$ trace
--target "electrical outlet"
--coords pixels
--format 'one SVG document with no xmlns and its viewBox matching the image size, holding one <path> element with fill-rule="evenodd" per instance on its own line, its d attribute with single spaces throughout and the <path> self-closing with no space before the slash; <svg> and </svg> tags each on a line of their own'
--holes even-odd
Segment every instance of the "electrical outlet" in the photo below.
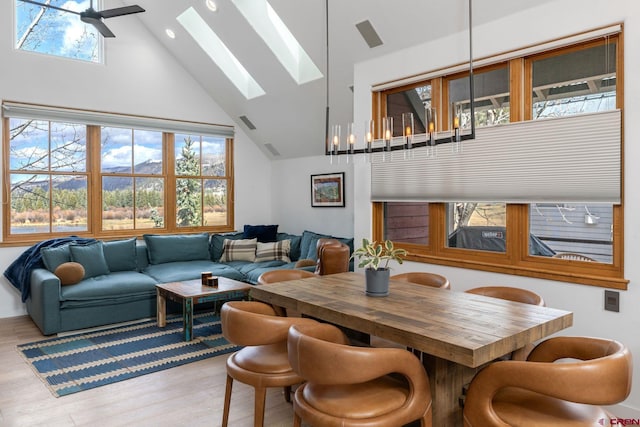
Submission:
<svg viewBox="0 0 640 427">
<path fill-rule="evenodd" d="M 608 311 L 619 312 L 619 303 L 620 293 L 616 291 L 608 290 L 604 290 L 604 309 Z"/>
</svg>

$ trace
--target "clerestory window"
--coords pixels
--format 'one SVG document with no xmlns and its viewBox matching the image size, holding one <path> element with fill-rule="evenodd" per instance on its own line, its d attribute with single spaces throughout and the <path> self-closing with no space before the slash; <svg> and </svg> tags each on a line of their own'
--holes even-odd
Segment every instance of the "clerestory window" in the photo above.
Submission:
<svg viewBox="0 0 640 427">
<path fill-rule="evenodd" d="M 88 6 L 86 0 L 45 0 L 41 2 L 53 6 L 48 8 L 18 0 L 14 0 L 15 8 L 15 18 L 14 45 L 15 49 L 51 55 L 97 63 L 103 63 L 103 43 L 98 31 L 92 26 L 81 21 L 78 15 L 60 10 L 55 7 L 71 10 L 78 12 L 84 11 Z M 99 9 L 100 5 L 97 1 L 95 7 Z"/>
</svg>

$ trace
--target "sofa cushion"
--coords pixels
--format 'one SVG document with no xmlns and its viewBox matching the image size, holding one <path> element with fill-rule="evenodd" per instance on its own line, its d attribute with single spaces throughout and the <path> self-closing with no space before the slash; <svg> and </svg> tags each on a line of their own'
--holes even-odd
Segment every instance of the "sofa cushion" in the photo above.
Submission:
<svg viewBox="0 0 640 427">
<path fill-rule="evenodd" d="M 275 242 L 277 239 L 277 233 L 278 225 L 244 225 L 244 239 L 250 239 L 257 238 L 257 241 L 262 243 Z"/>
<path fill-rule="evenodd" d="M 242 273 L 228 265 L 207 260 L 197 260 L 199 261 L 178 262 L 149 265 L 142 272 L 153 278 L 155 283 L 164 283 L 178 281 L 197 279 L 201 278 L 201 272 L 209 271 L 215 276 L 221 276 L 236 280 L 243 281 L 244 277 Z"/>
<path fill-rule="evenodd" d="M 73 262 L 67 262 L 62 264 L 61 264 L 55 269 L 54 274 L 59 278 L 61 286 L 73 285 L 78 283 L 84 278 L 85 272 L 84 268 L 81 263 Z"/>
<path fill-rule="evenodd" d="M 210 259 L 209 250 L 209 237 L 208 233 L 200 233 L 196 234 L 159 235 L 147 234 L 143 235 L 147 248 L 149 260 L 150 264 L 158 264 L 170 262 L 190 261 L 199 260 L 206 260 Z"/>
<path fill-rule="evenodd" d="M 105 258 L 110 271 L 112 272 L 121 271 L 137 271 L 137 257 L 136 250 L 137 240 L 134 236 L 133 238 L 120 240 L 103 242 L 103 249 Z"/>
<path fill-rule="evenodd" d="M 82 280 L 81 282 L 73 286 L 68 286 L 61 288 L 60 297 L 62 302 L 61 307 L 97 306 L 106 305 L 133 300 L 138 300 L 142 297 L 151 298 L 156 294 L 156 280 L 149 276 L 138 272 L 130 271 L 122 271 Z"/>
<path fill-rule="evenodd" d="M 55 272 L 56 268 L 63 263 L 70 262 L 71 258 L 69 248 L 67 244 L 61 246 L 55 247 L 47 247 L 40 250 L 41 257 L 44 264 L 47 270 L 51 272 Z"/>
<path fill-rule="evenodd" d="M 219 261 L 222 255 L 223 251 L 224 240 L 227 239 L 234 240 L 238 240 L 243 239 L 244 233 L 242 232 L 230 232 L 232 233 L 214 234 L 212 235 L 210 241 L 210 248 L 211 260 L 215 262 Z"/>
<path fill-rule="evenodd" d="M 252 239 L 243 239 L 237 240 L 225 239 L 223 246 L 223 252 L 219 262 L 242 261 L 248 261 L 253 262 L 255 259 L 257 244 L 257 238 Z"/>
<path fill-rule="evenodd" d="M 284 233 L 277 233 L 277 241 L 290 240 L 290 257 L 291 261 L 297 261 L 300 257 L 301 236 L 292 234 Z"/>
<path fill-rule="evenodd" d="M 103 247 L 103 243 L 100 241 L 87 244 L 70 244 L 69 248 L 71 255 L 71 260 L 80 264 L 84 267 L 85 273 L 84 278 L 86 279 L 102 275 L 106 275 L 110 273 L 104 254 Z"/>
<path fill-rule="evenodd" d="M 290 255 L 290 240 L 283 240 L 275 242 L 265 243 L 258 242 L 255 254 L 255 258 L 254 262 L 258 263 L 259 262 L 275 260 L 279 260 L 287 263 L 291 262 Z"/>
</svg>

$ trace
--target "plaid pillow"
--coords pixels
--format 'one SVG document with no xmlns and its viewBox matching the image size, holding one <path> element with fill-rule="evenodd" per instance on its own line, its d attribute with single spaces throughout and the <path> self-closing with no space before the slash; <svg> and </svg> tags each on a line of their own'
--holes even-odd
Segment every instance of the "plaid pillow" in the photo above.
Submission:
<svg viewBox="0 0 640 427">
<path fill-rule="evenodd" d="M 263 243 L 258 242 L 257 245 L 255 262 L 259 262 L 275 260 L 279 260 L 287 263 L 291 262 L 290 257 L 290 240 L 282 240 L 277 242 Z"/>
<path fill-rule="evenodd" d="M 242 261 L 247 261 L 254 262 L 256 255 L 256 250 L 257 238 L 252 239 L 243 239 L 237 240 L 225 239 L 223 243 L 223 252 L 219 262 Z"/>
</svg>

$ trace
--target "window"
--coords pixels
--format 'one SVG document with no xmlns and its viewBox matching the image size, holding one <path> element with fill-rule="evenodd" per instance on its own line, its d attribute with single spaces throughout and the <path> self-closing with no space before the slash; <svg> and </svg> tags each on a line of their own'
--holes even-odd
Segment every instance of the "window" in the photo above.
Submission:
<svg viewBox="0 0 640 427">
<path fill-rule="evenodd" d="M 14 106 L 5 104 L 5 155 L 5 175 L 10 178 L 5 182 L 4 203 L 12 208 L 4 210 L 4 242 L 36 241 L 49 236 L 74 234 L 100 237 L 200 230 L 225 231 L 233 228 L 232 177 L 232 142 L 228 128 L 211 125 L 212 130 L 221 129 L 221 135 L 162 131 L 158 127 L 188 129 L 191 123 L 157 120 L 152 126 L 126 127 L 88 124 L 83 112 L 62 109 Z M 145 119 L 129 116 L 105 115 L 106 121 L 139 122 L 144 123 Z M 43 116 L 66 115 L 79 118 L 76 122 L 44 120 Z M 100 113 L 89 113 L 96 122 L 102 121 Z M 194 131 L 207 126 L 193 123 Z M 26 118 L 31 113 L 34 118 Z"/>
<path fill-rule="evenodd" d="M 9 225 L 9 233 L 14 235 L 67 232 L 86 232 L 88 228 L 88 180 L 86 150 L 86 126 L 38 120 L 9 119 L 9 175 L 10 221 L 4 221 Z"/>
<path fill-rule="evenodd" d="M 509 68 L 501 64 L 500 66 L 474 72 L 474 110 L 476 122 L 475 127 L 490 126 L 510 122 Z M 471 117 L 469 93 L 469 81 L 468 72 L 461 76 L 448 79 L 449 105 L 453 104 L 462 106 L 461 129 L 471 129 Z"/>
<path fill-rule="evenodd" d="M 410 260 L 624 289 L 627 282 L 623 276 L 622 205 L 599 203 L 570 203 L 561 201 L 546 203 L 506 203 L 502 201 L 402 201 L 397 197 L 390 201 L 374 202 L 374 239 L 389 238 L 409 251 Z M 617 33 L 598 39 L 514 58 L 504 63 L 490 65 L 474 71 L 475 113 L 476 128 L 517 121 L 558 117 L 620 109 L 623 90 L 619 76 L 622 47 Z M 440 123 L 445 131 L 452 106 L 462 106 L 461 128 L 470 127 L 469 83 L 467 72 L 437 77 L 413 84 L 411 88 L 387 89 L 373 93 L 374 105 L 378 105 L 377 120 L 392 112 L 395 117 L 412 110 L 410 102 L 397 102 L 408 89 L 427 87 L 438 95 L 433 97 L 433 104 L 441 115 Z M 510 83 L 517 82 L 516 87 L 510 87 Z"/>
<path fill-rule="evenodd" d="M 101 152 L 100 156 L 102 191 L 102 231 L 117 230 L 131 230 L 160 227 L 164 226 L 164 197 L 165 179 L 163 175 L 162 146 L 162 132 L 110 127 L 102 127 L 100 131 L 101 139 Z"/>
<path fill-rule="evenodd" d="M 81 21 L 79 15 L 51 8 L 46 8 L 19 0 L 15 0 L 15 49 L 34 52 L 98 63 L 102 63 L 102 43 L 97 30 L 92 26 Z M 48 5 L 80 12 L 87 8 L 87 2 L 83 0 L 51 0 Z M 99 10 L 101 4 L 96 4 L 95 8 Z"/>
<path fill-rule="evenodd" d="M 224 138 L 204 137 L 193 135 L 175 135 L 176 159 L 175 163 L 176 185 L 176 224 L 180 227 L 192 226 L 223 225 L 227 224 L 228 219 L 226 206 L 228 186 L 226 176 L 226 147 Z"/>
</svg>

